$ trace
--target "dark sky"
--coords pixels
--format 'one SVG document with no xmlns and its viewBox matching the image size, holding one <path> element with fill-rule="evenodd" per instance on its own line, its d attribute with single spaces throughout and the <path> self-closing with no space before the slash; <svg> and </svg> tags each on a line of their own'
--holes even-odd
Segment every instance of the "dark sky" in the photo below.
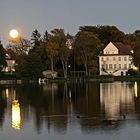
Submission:
<svg viewBox="0 0 140 140">
<path fill-rule="evenodd" d="M 55 28 L 62 28 L 66 30 L 64 31 L 69 33 L 74 34 L 78 31 L 79 26 L 84 25 L 114 25 L 118 27 L 118 28 L 126 33 L 133 32 L 137 29 L 140 29 L 140 0 L 0 0 L 0 38 L 4 44 L 7 44 L 9 39 L 8 36 L 10 29 L 14 28 L 18 29 L 24 38 L 30 39 L 31 34 L 33 30 L 37 29 L 42 34 L 47 30 L 49 31 Z"/>
</svg>

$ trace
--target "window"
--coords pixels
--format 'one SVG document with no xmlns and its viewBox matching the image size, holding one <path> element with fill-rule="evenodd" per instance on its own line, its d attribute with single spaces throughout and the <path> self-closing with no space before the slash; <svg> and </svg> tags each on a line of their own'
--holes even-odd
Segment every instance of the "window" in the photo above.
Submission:
<svg viewBox="0 0 140 140">
<path fill-rule="evenodd" d="M 101 61 L 104 61 L 103 57 L 101 57 Z"/>
<path fill-rule="evenodd" d="M 107 62 L 109 59 L 109 57 L 107 57 Z"/>
<path fill-rule="evenodd" d="M 127 64 L 124 64 L 124 69 L 127 69 Z"/>
<path fill-rule="evenodd" d="M 118 60 L 121 61 L 121 57 L 119 57 Z"/>
<path fill-rule="evenodd" d="M 128 58 L 124 57 L 124 61 L 127 61 L 127 59 Z"/>
<path fill-rule="evenodd" d="M 114 62 L 116 59 L 114 56 L 113 58 Z"/>
<path fill-rule="evenodd" d="M 116 69 L 116 64 L 114 64 L 114 69 Z"/>
<path fill-rule="evenodd" d="M 119 68 L 121 69 L 121 64 L 119 64 Z"/>
<path fill-rule="evenodd" d="M 106 63 L 106 69 L 108 69 L 108 65 Z"/>
<path fill-rule="evenodd" d="M 103 63 L 101 67 L 104 68 L 104 67 Z"/>
<path fill-rule="evenodd" d="M 109 69 L 112 69 L 112 64 L 109 64 Z"/>
<path fill-rule="evenodd" d="M 131 69 L 131 64 L 129 64 L 129 69 Z"/>
</svg>

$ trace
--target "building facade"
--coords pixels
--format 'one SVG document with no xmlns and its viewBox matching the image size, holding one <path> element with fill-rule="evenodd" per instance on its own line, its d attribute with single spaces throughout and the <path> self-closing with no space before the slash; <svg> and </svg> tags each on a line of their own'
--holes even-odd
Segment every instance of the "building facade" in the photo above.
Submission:
<svg viewBox="0 0 140 140">
<path fill-rule="evenodd" d="M 10 73 L 15 72 L 15 60 L 16 56 L 14 52 L 10 49 L 9 49 L 7 50 L 6 51 L 6 60 L 7 66 L 3 68 L 3 71 L 8 72 L 12 72 Z"/>
<path fill-rule="evenodd" d="M 132 54 L 133 56 L 133 51 L 131 47 L 132 46 L 126 45 L 122 44 L 124 43 L 117 42 L 113 43 L 115 42 L 110 42 L 103 50 L 100 54 L 99 57 L 99 69 L 100 75 L 112 75 L 116 76 L 123 75 L 127 75 L 128 70 L 132 68 L 133 66 L 133 61 Z"/>
</svg>

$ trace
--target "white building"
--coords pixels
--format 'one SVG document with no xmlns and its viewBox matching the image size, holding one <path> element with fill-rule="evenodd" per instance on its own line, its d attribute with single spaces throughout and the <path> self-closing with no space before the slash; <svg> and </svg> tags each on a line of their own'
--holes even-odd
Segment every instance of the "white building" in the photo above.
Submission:
<svg viewBox="0 0 140 140">
<path fill-rule="evenodd" d="M 129 69 L 133 67 L 133 61 L 132 57 L 133 51 L 131 47 L 132 46 L 126 45 L 122 44 L 124 43 L 117 42 L 113 43 L 115 42 L 110 42 L 103 50 L 99 56 L 99 67 L 100 75 L 113 75 L 117 76 L 122 75 L 127 75 L 128 68 Z"/>
</svg>

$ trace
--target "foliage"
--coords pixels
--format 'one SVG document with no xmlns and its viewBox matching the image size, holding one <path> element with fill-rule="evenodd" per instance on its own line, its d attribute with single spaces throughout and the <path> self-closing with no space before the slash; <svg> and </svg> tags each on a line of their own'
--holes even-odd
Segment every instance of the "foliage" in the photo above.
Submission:
<svg viewBox="0 0 140 140">
<path fill-rule="evenodd" d="M 14 51 L 14 53 L 18 55 L 27 54 L 31 46 L 30 41 L 26 39 L 22 38 L 21 38 L 18 40 L 13 42 L 9 42 L 11 43 L 5 47 L 8 49 L 12 49 L 10 50 Z"/>
<path fill-rule="evenodd" d="M 100 40 L 103 45 L 104 46 L 105 46 L 110 42 L 122 42 L 124 40 L 125 36 L 126 35 L 115 26 L 108 26 L 110 25 L 103 26 L 97 25 L 99 26 L 84 26 L 80 27 L 80 31 L 84 31 L 91 32 L 97 35 L 97 36 Z"/>
<path fill-rule="evenodd" d="M 135 43 L 134 50 L 134 64 L 140 68 L 140 40 L 139 40 Z M 140 72 L 140 69 L 139 70 Z"/>
<path fill-rule="evenodd" d="M 35 53 L 30 53 L 32 54 L 26 55 L 25 54 L 18 57 L 17 60 L 18 66 L 17 64 L 16 71 L 18 76 L 23 78 L 32 79 L 36 79 L 40 77 L 41 75 L 42 77 L 42 68 L 43 68 L 41 60 L 39 56 Z"/>
<path fill-rule="evenodd" d="M 51 64 L 51 68 L 53 74 L 54 71 L 54 57 L 55 59 L 58 54 L 58 45 L 56 41 L 55 40 L 54 36 L 50 35 L 49 35 L 47 39 L 45 38 L 42 43 L 43 43 L 43 45 L 46 51 L 47 55 L 50 60 Z"/>
<path fill-rule="evenodd" d="M 36 31 L 33 31 L 31 39 L 32 48 L 29 52 L 30 55 L 30 53 L 34 53 L 34 52 L 38 54 L 38 55 L 41 59 L 41 61 L 43 65 L 44 68 L 43 69 L 45 70 L 47 66 L 48 62 L 48 58 L 45 45 L 43 44 L 46 44 L 48 39 L 48 33 L 46 30 L 43 36 L 43 38 L 41 38 L 41 34 L 37 31 L 39 30 L 34 30 Z"/>
<path fill-rule="evenodd" d="M 31 43 L 32 47 L 30 51 L 28 52 L 30 53 L 38 51 L 37 50 L 37 48 L 38 50 L 41 44 L 41 34 L 37 31 L 39 30 L 34 30 L 31 36 Z"/>
<path fill-rule="evenodd" d="M 76 36 L 75 38 L 75 42 L 76 52 L 78 53 L 77 58 L 80 59 L 80 63 L 81 62 L 85 65 L 86 75 L 87 77 L 88 75 L 88 73 L 89 67 L 96 68 L 96 70 L 94 69 L 96 72 L 98 67 L 97 65 L 98 55 L 100 51 L 101 45 L 100 41 L 94 33 L 86 31 L 79 31 Z"/>
<path fill-rule="evenodd" d="M 129 76 L 130 75 L 137 75 L 138 74 L 136 70 L 130 69 L 128 71 Z"/>
<path fill-rule="evenodd" d="M 1 72 L 2 68 L 6 66 L 6 61 L 5 56 L 6 58 L 6 53 L 5 48 L 4 50 L 2 43 L 1 45 L 1 40 L 0 42 L 0 70 Z"/>
<path fill-rule="evenodd" d="M 54 41 L 58 46 L 58 56 L 61 61 L 64 75 L 64 78 L 67 78 L 67 69 L 68 65 L 67 67 L 68 59 L 70 54 L 70 50 L 66 44 L 67 40 L 67 38 L 65 34 L 63 29 L 55 29 L 51 31 L 52 35 L 54 39 Z"/>
</svg>

